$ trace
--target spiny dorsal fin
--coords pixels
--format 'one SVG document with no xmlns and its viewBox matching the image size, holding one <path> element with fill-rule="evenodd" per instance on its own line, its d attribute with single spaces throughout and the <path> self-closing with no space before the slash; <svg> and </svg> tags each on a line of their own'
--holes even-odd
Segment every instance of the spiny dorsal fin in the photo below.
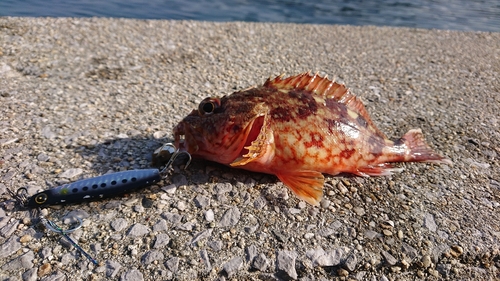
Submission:
<svg viewBox="0 0 500 281">
<path fill-rule="evenodd" d="M 264 83 L 264 87 L 270 87 L 278 89 L 290 90 L 292 89 L 309 91 L 309 92 L 320 95 L 328 99 L 332 99 L 336 102 L 344 104 L 350 109 L 362 116 L 365 119 L 369 126 L 373 128 L 379 136 L 384 137 L 386 136 L 375 126 L 362 102 L 360 98 L 351 93 L 345 85 L 337 83 L 328 79 L 327 76 L 323 77 L 319 76 L 318 73 L 311 75 L 310 71 L 283 79 L 284 74 L 278 76 L 273 79 L 270 78 Z"/>
<path fill-rule="evenodd" d="M 301 74 L 283 79 L 284 75 L 283 74 L 273 79 L 270 78 L 265 82 L 264 87 L 272 87 L 278 89 L 292 89 L 305 90 L 323 96 L 327 98 L 331 98 L 340 103 L 344 103 L 348 102 L 354 97 L 344 85 L 335 82 L 328 79 L 327 76 L 323 77 L 319 76 L 317 73 L 312 76 L 310 72 L 306 72 Z"/>
</svg>

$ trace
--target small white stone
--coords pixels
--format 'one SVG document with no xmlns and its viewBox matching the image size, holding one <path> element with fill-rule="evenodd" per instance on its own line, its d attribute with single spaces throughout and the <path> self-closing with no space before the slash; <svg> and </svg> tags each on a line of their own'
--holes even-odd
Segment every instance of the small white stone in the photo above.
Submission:
<svg viewBox="0 0 500 281">
<path fill-rule="evenodd" d="M 304 235 L 305 240 L 306 239 L 310 239 L 314 237 L 314 233 L 307 233 L 305 234 Z"/>
<path fill-rule="evenodd" d="M 181 201 L 180 200 L 177 204 L 177 209 L 181 211 L 184 211 L 187 207 L 185 202 Z"/>
<path fill-rule="evenodd" d="M 215 221 L 214 220 L 214 213 L 212 209 L 210 209 L 206 211 L 205 214 L 205 219 L 209 222 Z"/>
</svg>

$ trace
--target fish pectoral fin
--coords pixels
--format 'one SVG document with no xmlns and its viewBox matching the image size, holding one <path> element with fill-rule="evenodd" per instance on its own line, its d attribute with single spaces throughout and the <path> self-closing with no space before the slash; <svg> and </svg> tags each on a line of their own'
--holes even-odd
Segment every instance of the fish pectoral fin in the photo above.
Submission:
<svg viewBox="0 0 500 281">
<path fill-rule="evenodd" d="M 292 171 L 288 173 L 277 173 L 276 176 L 288 187 L 289 187 L 298 198 L 303 200 L 314 206 L 318 206 L 322 198 L 323 193 L 324 181 L 324 177 L 322 173 L 315 171 L 307 170 L 305 171 Z"/>
<path fill-rule="evenodd" d="M 358 167 L 357 172 L 353 172 L 356 174 L 360 176 L 368 177 L 369 176 L 388 176 L 397 173 L 401 172 L 405 169 L 401 168 L 394 168 L 391 164 L 385 163 L 382 164 L 365 166 L 366 167 Z"/>
</svg>

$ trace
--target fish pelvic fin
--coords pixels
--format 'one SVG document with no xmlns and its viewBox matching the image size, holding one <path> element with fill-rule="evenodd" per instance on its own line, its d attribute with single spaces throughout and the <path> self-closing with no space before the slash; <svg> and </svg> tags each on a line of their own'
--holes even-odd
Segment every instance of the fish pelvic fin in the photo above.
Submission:
<svg viewBox="0 0 500 281">
<path fill-rule="evenodd" d="M 314 206 L 318 206 L 322 198 L 323 194 L 324 181 L 324 177 L 321 173 L 316 171 L 307 170 L 305 171 L 291 171 L 287 173 L 277 173 L 276 176 L 288 187 L 289 187 L 298 198 L 305 201 L 310 204 Z"/>
<path fill-rule="evenodd" d="M 401 138 L 395 142 L 395 145 L 398 145 L 398 143 L 406 145 L 407 149 L 404 161 L 409 162 L 426 162 L 440 164 L 446 164 L 451 165 L 453 164 L 451 160 L 439 154 L 429 147 L 425 141 L 424 137 L 422 133 L 421 129 L 411 129 Z"/>
</svg>

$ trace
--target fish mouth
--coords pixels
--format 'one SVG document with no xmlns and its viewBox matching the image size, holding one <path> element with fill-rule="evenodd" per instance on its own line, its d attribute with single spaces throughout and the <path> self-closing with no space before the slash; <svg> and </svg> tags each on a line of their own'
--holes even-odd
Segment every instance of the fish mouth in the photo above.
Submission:
<svg viewBox="0 0 500 281">
<path fill-rule="evenodd" d="M 236 159 L 244 156 L 249 153 L 248 147 L 251 146 L 252 142 L 256 140 L 260 134 L 262 127 L 264 123 L 265 116 L 258 116 L 248 125 L 245 131 L 246 138 L 243 144 L 240 148 L 238 153 L 235 158 Z"/>
<path fill-rule="evenodd" d="M 244 157 L 249 153 L 248 147 L 258 138 L 264 123 L 264 116 L 258 116 L 245 127 L 241 131 L 230 136 L 223 136 L 221 140 L 216 140 L 206 137 L 207 133 L 203 131 L 203 128 L 196 128 L 192 126 L 187 122 L 181 122 L 173 129 L 174 137 L 174 145 L 180 152 L 185 151 L 194 157 L 198 157 L 224 164 L 229 164 L 239 158 Z"/>
</svg>

